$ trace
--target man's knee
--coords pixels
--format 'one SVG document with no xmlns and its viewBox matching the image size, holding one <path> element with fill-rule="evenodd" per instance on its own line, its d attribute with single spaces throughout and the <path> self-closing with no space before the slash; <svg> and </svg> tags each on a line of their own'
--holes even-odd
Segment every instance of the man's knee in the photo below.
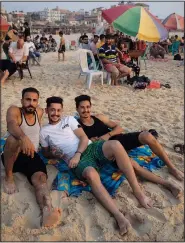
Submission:
<svg viewBox="0 0 185 243">
<path fill-rule="evenodd" d="M 109 150 L 114 152 L 119 149 L 123 149 L 123 147 L 119 141 L 115 140 L 109 140 L 111 141 L 107 141 L 108 149 L 111 149 Z"/>
<path fill-rule="evenodd" d="M 34 187 L 38 187 L 47 183 L 47 179 L 46 174 L 40 171 L 35 173 L 34 173 L 31 178 L 31 181 Z"/>
<path fill-rule="evenodd" d="M 83 172 L 83 174 L 82 174 L 85 179 L 89 182 L 93 182 L 94 180 L 94 182 L 98 180 L 99 176 L 98 173 L 95 168 L 91 167 L 87 167 Z"/>
<path fill-rule="evenodd" d="M 114 67 L 111 72 L 112 79 L 113 78 L 117 78 L 119 75 L 119 70 L 115 67 Z"/>
<path fill-rule="evenodd" d="M 12 152 L 17 151 L 15 150 L 19 150 L 18 149 L 20 145 L 20 144 L 19 140 L 15 139 L 11 134 L 6 140 L 5 146 L 5 150 L 10 150 Z"/>
<path fill-rule="evenodd" d="M 144 144 L 148 144 L 152 142 L 156 142 L 156 140 L 154 136 L 149 132 L 148 131 L 144 131 L 140 133 L 139 138 L 140 142 Z"/>
</svg>

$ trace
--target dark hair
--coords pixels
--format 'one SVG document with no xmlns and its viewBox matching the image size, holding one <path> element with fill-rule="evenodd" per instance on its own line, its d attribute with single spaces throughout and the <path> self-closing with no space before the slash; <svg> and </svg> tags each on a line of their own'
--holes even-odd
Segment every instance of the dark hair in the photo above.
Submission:
<svg viewBox="0 0 185 243">
<path fill-rule="evenodd" d="M 178 35 L 175 35 L 175 38 L 178 38 Z"/>
<path fill-rule="evenodd" d="M 46 99 L 47 107 L 47 108 L 53 103 L 61 104 L 62 108 L 63 106 L 63 99 L 61 97 L 53 96 L 51 97 L 50 97 Z"/>
<path fill-rule="evenodd" d="M 80 102 L 85 101 L 89 101 L 89 102 L 91 106 L 91 97 L 87 95 L 79 95 L 81 96 L 77 96 L 75 99 L 76 104 L 76 108 L 78 108 L 80 104 Z"/>
<path fill-rule="evenodd" d="M 29 25 L 28 22 L 25 22 L 24 25 L 28 26 Z"/>
<path fill-rule="evenodd" d="M 96 37 L 99 38 L 99 36 L 95 34 L 94 37 L 95 39 Z"/>
<path fill-rule="evenodd" d="M 5 37 L 5 41 L 11 40 L 11 39 L 7 34 Z"/>
<path fill-rule="evenodd" d="M 36 89 L 32 87 L 28 87 L 30 88 L 26 88 L 22 90 L 22 99 L 24 97 L 25 93 L 29 92 L 36 93 L 37 93 L 38 97 L 39 95 L 39 91 Z"/>
<path fill-rule="evenodd" d="M 120 39 L 118 42 L 117 48 L 120 50 L 121 50 L 121 44 L 124 44 L 125 43 L 123 39 Z"/>
<path fill-rule="evenodd" d="M 61 31 L 59 31 L 59 35 L 63 35 L 63 32 Z"/>
<path fill-rule="evenodd" d="M 87 38 L 89 37 L 87 35 L 83 35 L 82 38 L 83 41 L 86 37 Z"/>
<path fill-rule="evenodd" d="M 104 39 L 105 37 L 105 35 L 103 34 L 100 35 L 100 40 Z"/>
<path fill-rule="evenodd" d="M 110 40 L 111 38 L 112 40 L 112 35 L 108 34 L 105 36 L 105 38 Z"/>
</svg>

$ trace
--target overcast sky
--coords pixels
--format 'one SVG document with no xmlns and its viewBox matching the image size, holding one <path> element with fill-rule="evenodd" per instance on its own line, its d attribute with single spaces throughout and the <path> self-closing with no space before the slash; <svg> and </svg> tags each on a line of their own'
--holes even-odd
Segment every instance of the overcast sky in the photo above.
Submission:
<svg viewBox="0 0 185 243">
<path fill-rule="evenodd" d="M 57 6 L 61 7 L 59 8 L 67 9 L 71 11 L 75 11 L 81 9 L 90 10 L 97 7 L 103 7 L 108 8 L 112 5 L 113 5 L 118 2 L 116 1 L 98 2 L 94 2 L 90 1 L 86 2 L 81 1 L 81 2 L 76 1 L 70 2 L 45 2 L 21 2 L 5 1 L 7 2 L 2 2 L 3 5 L 8 12 L 11 11 L 15 10 L 19 11 L 23 10 L 25 12 L 30 11 L 37 11 L 42 10 L 46 7 L 50 8 L 54 8 Z M 154 0 L 153 2 L 148 2 L 150 1 L 144 2 L 146 3 L 150 6 L 150 10 L 152 14 L 156 15 L 160 18 L 164 18 L 166 17 L 170 14 L 175 12 L 176 13 L 182 16 L 184 16 L 184 3 L 182 2 L 177 1 L 173 0 L 173 2 L 167 2 Z"/>
</svg>

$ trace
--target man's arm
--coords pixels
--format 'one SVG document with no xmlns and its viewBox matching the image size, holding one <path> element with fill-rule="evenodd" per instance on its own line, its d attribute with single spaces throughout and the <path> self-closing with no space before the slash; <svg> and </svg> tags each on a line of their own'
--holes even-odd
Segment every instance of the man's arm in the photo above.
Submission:
<svg viewBox="0 0 185 243">
<path fill-rule="evenodd" d="M 7 115 L 6 117 L 7 123 L 7 127 L 8 131 L 15 139 L 20 140 L 20 144 L 21 150 L 23 153 L 28 155 L 29 156 L 34 157 L 34 153 L 35 149 L 34 146 L 31 141 L 24 133 L 21 128 L 20 128 L 18 119 L 20 114 L 20 112 L 19 108 L 15 106 L 11 106 L 7 111 Z"/>
<path fill-rule="evenodd" d="M 106 140 L 107 140 L 111 137 L 119 134 L 123 132 L 123 128 L 118 124 L 115 122 L 111 120 L 106 116 L 101 114 L 99 114 L 95 116 L 100 120 L 106 125 L 113 130 L 111 130 L 111 131 L 106 134 L 105 133 L 102 137 L 101 135 L 101 139 Z"/>
<path fill-rule="evenodd" d="M 81 155 L 86 149 L 88 145 L 89 140 L 82 128 L 78 128 L 74 130 L 73 129 L 74 134 L 79 138 L 79 144 L 76 152 L 72 159 L 69 162 L 69 167 L 71 168 L 75 168 L 78 164 L 80 160 Z"/>
</svg>

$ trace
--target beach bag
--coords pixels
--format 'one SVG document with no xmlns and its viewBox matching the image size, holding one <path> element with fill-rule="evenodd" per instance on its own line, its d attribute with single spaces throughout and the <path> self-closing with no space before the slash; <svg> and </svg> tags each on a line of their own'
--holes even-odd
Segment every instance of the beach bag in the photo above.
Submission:
<svg viewBox="0 0 185 243">
<path fill-rule="evenodd" d="M 134 89 L 145 89 L 147 87 L 147 83 L 145 82 L 137 82 L 139 81 L 135 82 L 134 87 Z"/>
<path fill-rule="evenodd" d="M 154 80 L 150 81 L 150 82 L 147 86 L 147 88 L 152 89 L 157 89 L 161 88 L 161 84 L 160 81 Z"/>
<path fill-rule="evenodd" d="M 180 54 L 176 54 L 175 56 L 174 54 L 174 60 L 181 60 L 181 55 Z"/>
</svg>

